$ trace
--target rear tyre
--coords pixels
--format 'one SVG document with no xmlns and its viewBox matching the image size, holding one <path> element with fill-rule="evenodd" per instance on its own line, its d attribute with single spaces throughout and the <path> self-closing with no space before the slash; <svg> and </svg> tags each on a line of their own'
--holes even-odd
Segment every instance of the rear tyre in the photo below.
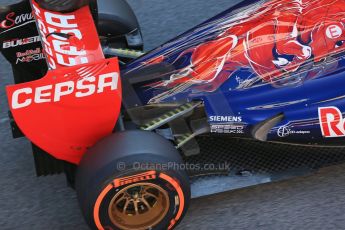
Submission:
<svg viewBox="0 0 345 230">
<path fill-rule="evenodd" d="M 76 189 L 81 209 L 87 222 L 92 229 L 119 229 L 138 230 L 151 229 L 155 230 L 172 229 L 180 222 L 188 209 L 190 197 L 190 187 L 188 177 L 185 171 L 169 168 L 183 163 L 178 151 L 165 139 L 153 133 L 140 131 L 126 131 L 128 132 L 116 133 L 99 143 L 85 155 L 80 164 L 76 179 Z"/>
</svg>

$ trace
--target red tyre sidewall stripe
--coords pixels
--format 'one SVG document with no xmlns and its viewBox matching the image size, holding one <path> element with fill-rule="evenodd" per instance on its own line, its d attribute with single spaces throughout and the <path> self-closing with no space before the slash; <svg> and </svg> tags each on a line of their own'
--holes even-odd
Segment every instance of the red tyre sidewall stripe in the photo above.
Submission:
<svg viewBox="0 0 345 230">
<path fill-rule="evenodd" d="M 94 207 L 94 211 L 93 216 L 94 214 L 94 219 L 97 229 L 101 230 L 105 230 L 104 229 L 101 223 L 99 216 L 99 212 L 101 204 L 104 198 L 107 194 L 113 187 L 112 183 L 111 185 L 110 183 L 100 194 L 97 199 Z"/>
<path fill-rule="evenodd" d="M 184 198 L 184 194 L 181 187 L 178 182 L 171 177 L 163 173 L 161 173 L 159 177 L 165 180 L 170 183 L 174 187 L 178 194 L 180 203 L 179 205 L 179 209 L 177 214 L 175 218 L 175 219 L 172 220 L 170 225 L 169 228 L 169 229 L 173 229 L 172 228 L 181 217 L 183 213 L 185 200 Z"/>
</svg>

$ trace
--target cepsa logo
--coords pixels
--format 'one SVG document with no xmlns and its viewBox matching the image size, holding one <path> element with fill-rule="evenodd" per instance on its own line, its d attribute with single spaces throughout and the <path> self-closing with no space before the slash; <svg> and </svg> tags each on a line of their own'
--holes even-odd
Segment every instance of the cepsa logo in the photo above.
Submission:
<svg viewBox="0 0 345 230">
<path fill-rule="evenodd" d="M 27 22 L 33 22 L 34 20 L 33 14 L 29 13 L 22 14 L 18 16 L 17 17 L 15 12 L 11 12 L 4 18 L 7 18 L 0 23 L 0 28 L 7 29 L 9 29 L 17 25 Z"/>
<path fill-rule="evenodd" d="M 73 96 L 77 98 L 81 98 L 90 96 L 96 94 L 100 94 L 106 91 L 113 91 L 118 89 L 119 78 L 119 74 L 116 72 L 110 72 L 112 73 L 102 74 L 97 78 L 92 76 L 84 78 L 78 81 L 69 81 L 37 87 L 28 87 L 19 89 L 13 92 L 12 97 L 11 105 L 13 109 L 21 109 L 29 106 L 33 104 L 38 104 L 47 103 L 58 102 L 64 99 L 64 97 Z"/>
<path fill-rule="evenodd" d="M 345 121 L 341 112 L 337 107 L 320 107 L 318 113 L 319 111 L 319 120 L 322 133 L 323 137 L 341 137 L 345 136 Z"/>
<path fill-rule="evenodd" d="M 83 64 L 88 63 L 88 59 L 86 55 L 86 51 L 82 49 L 76 45 L 71 44 L 71 40 L 81 40 L 83 36 L 81 32 L 78 28 L 78 24 L 76 22 L 76 17 L 72 14 L 66 15 L 48 12 L 43 12 L 35 5 L 33 5 L 34 10 L 41 35 L 43 44 L 47 57 L 49 66 L 53 69 L 56 69 L 58 64 L 65 66 L 73 66 L 77 64 Z M 66 35 L 68 36 L 61 36 Z"/>
</svg>

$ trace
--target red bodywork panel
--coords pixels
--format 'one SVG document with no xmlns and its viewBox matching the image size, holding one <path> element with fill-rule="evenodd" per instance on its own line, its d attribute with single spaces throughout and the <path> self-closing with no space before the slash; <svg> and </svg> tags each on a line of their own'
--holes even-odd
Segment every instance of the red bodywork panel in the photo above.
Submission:
<svg viewBox="0 0 345 230">
<path fill-rule="evenodd" d="M 89 8 L 84 7 L 74 12 L 65 14 L 54 12 L 46 11 L 33 2 L 33 7 L 39 29 L 41 33 L 42 42 L 50 69 L 45 77 L 39 80 L 6 87 L 10 108 L 16 123 L 29 140 L 50 154 L 58 159 L 73 163 L 78 164 L 86 150 L 102 138 L 111 134 L 114 128 L 120 112 L 122 92 L 121 88 L 119 67 L 117 58 L 105 60 L 103 55 L 97 32 Z"/>
<path fill-rule="evenodd" d="M 88 5 L 74 12 L 68 13 L 61 13 L 48 11 L 41 8 L 39 6 L 35 1 L 32 1 L 33 13 L 36 19 L 38 28 L 40 32 L 42 41 L 43 48 L 45 52 L 49 66 L 52 69 L 69 66 L 74 66 L 80 64 L 90 63 L 104 59 L 104 57 L 96 28 Z"/>
<path fill-rule="evenodd" d="M 27 83 L 10 86 L 7 87 L 7 93 L 12 114 L 17 124 L 28 139 L 41 148 L 55 157 L 59 159 L 74 163 L 78 163 L 87 149 L 92 146 L 100 139 L 112 133 L 117 120 L 121 105 L 121 88 L 118 63 L 116 58 L 95 63 L 49 71 L 45 77 L 39 80 Z"/>
</svg>

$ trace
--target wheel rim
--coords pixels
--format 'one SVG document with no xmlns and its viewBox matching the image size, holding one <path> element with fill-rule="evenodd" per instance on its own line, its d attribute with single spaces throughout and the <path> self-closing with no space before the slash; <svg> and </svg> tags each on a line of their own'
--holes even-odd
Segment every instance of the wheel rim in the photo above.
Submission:
<svg viewBox="0 0 345 230">
<path fill-rule="evenodd" d="M 163 220 L 169 210 L 170 204 L 168 193 L 164 189 L 157 185 L 150 183 L 137 183 L 129 186 L 119 191 L 112 199 L 110 203 L 108 213 L 113 224 L 121 229 L 136 230 L 148 229 L 155 226 Z"/>
</svg>

